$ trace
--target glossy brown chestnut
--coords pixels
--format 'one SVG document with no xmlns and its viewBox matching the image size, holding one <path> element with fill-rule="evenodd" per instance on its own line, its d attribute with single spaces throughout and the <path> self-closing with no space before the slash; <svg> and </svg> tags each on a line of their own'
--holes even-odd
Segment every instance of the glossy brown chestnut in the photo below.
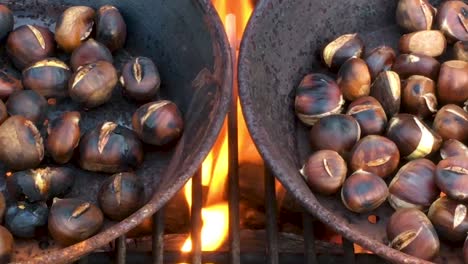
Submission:
<svg viewBox="0 0 468 264">
<path fill-rule="evenodd" d="M 361 133 L 359 124 L 352 116 L 340 114 L 336 114 L 324 117 L 317 122 L 311 129 L 309 138 L 312 147 L 316 150 L 322 150 L 326 149 L 335 151 L 343 155 L 349 152 L 360 138 L 361 137 Z"/>
<path fill-rule="evenodd" d="M 408 54 L 413 53 L 433 57 L 437 57 L 443 54 L 445 51 L 447 44 L 446 38 L 442 32 L 437 30 L 424 30 L 403 35 L 400 39 L 399 43 L 399 47 L 400 53 Z"/>
<path fill-rule="evenodd" d="M 111 219 L 117 221 L 121 221 L 136 211 L 143 205 L 144 187 L 142 183 L 134 173 L 118 173 L 106 179 L 101 186 L 98 196 L 99 205 L 105 215 Z"/>
<path fill-rule="evenodd" d="M 93 29 L 94 24 L 95 12 L 92 8 L 85 6 L 73 6 L 66 9 L 61 15 L 58 20 L 56 24 L 55 33 L 55 39 L 60 47 L 66 52 L 69 53 L 73 52 L 73 50 L 80 46 L 91 34 Z"/>
<path fill-rule="evenodd" d="M 36 167 L 42 161 L 44 154 L 44 150 L 43 141 L 39 131 L 31 121 L 21 116 L 12 116 L 5 121 L 0 127 L 0 160 L 8 167 L 15 170 L 22 170 Z"/>
<path fill-rule="evenodd" d="M 417 209 L 412 208 L 396 210 L 390 218 L 386 228 L 388 240 L 390 241 L 390 247 L 416 257 L 426 260 L 430 260 L 438 255 L 440 247 L 440 242 L 438 236 L 434 227 L 424 213 Z"/>
<path fill-rule="evenodd" d="M 397 146 L 390 140 L 384 137 L 376 135 L 370 135 L 361 139 L 354 147 L 351 153 L 349 165 L 353 171 L 362 170 L 373 173 L 383 178 L 390 176 L 398 167 L 400 156 Z"/>
<path fill-rule="evenodd" d="M 439 29 L 444 32 L 447 38 L 450 42 L 454 42 L 458 40 L 468 41 L 468 3 L 461 1 L 457 1 L 446 1 L 442 3 L 438 10 L 437 15 L 437 24 Z"/>
<path fill-rule="evenodd" d="M 71 169 L 64 167 L 46 167 L 42 168 L 34 169 L 16 172 L 6 177 L 6 181 L 9 194 L 16 198 L 21 200 L 25 199 L 30 202 L 44 201 L 48 201 L 53 198 L 62 196 L 68 193 L 72 188 L 74 180 L 74 175 Z"/>
<path fill-rule="evenodd" d="M 435 13 L 435 8 L 426 0 L 400 0 L 398 3 L 396 13 L 396 20 L 399 26 L 403 28 L 406 32 L 413 32 L 423 30 L 430 30 L 433 24 Z"/>
<path fill-rule="evenodd" d="M 98 42 L 91 38 L 84 42 L 77 48 L 73 52 L 70 59 L 70 65 L 73 71 L 77 71 L 78 68 L 82 66 L 100 61 L 106 61 L 113 64 L 113 59 L 112 54 L 106 46 Z"/>
<path fill-rule="evenodd" d="M 7 111 L 5 104 L 0 99 L 0 125 L 8 118 L 8 114 Z"/>
<path fill-rule="evenodd" d="M 7 112 L 11 116 L 16 115 L 20 115 L 30 120 L 38 126 L 42 125 L 46 117 L 47 113 L 47 109 L 48 105 L 46 100 L 43 96 L 36 92 L 32 90 L 24 90 L 13 93 L 10 97 L 6 103 Z"/>
<path fill-rule="evenodd" d="M 447 104 L 451 103 L 461 105 L 468 100 L 468 62 L 463 61 L 451 60 L 443 63 L 440 68 L 439 79 L 438 78 L 437 89 L 438 98 L 443 104 Z"/>
<path fill-rule="evenodd" d="M 44 27 L 35 25 L 24 25 L 17 28 L 9 34 L 6 46 L 7 55 L 9 56 L 16 68 L 21 70 L 33 63 L 48 57 L 52 57 L 55 51 L 55 47 L 54 34 Z"/>
<path fill-rule="evenodd" d="M 47 152 L 51 155 L 55 162 L 60 164 L 64 164 L 68 162 L 73 157 L 74 149 L 78 146 L 81 134 L 80 128 L 80 124 L 81 116 L 79 112 L 65 112 L 60 116 L 52 121 L 48 125 L 47 132 L 48 136 L 46 142 L 46 148 Z"/>
<path fill-rule="evenodd" d="M 434 226 L 437 231 L 438 235 L 443 239 L 449 241 L 456 242 L 460 242 L 464 240 L 468 232 L 468 225 L 467 208 L 465 204 L 452 200 L 445 196 L 438 199 L 432 204 L 428 212 L 428 217 Z"/>
<path fill-rule="evenodd" d="M 68 66 L 63 62 L 54 58 L 50 58 L 35 63 L 23 70 L 23 84 L 25 88 L 33 90 L 45 97 L 68 97 L 68 82 L 71 75 L 71 72 Z"/>
<path fill-rule="evenodd" d="M 438 151 L 442 143 L 442 138 L 416 116 L 409 114 L 398 114 L 390 120 L 386 133 L 386 137 L 393 141 L 398 147 L 401 156 L 409 160 L 423 158 L 432 153 Z"/>
<path fill-rule="evenodd" d="M 454 60 L 461 60 L 467 62 L 468 62 L 468 41 L 459 41 L 454 44 L 453 48 L 455 56 Z"/>
<path fill-rule="evenodd" d="M 361 137 L 374 134 L 378 135 L 382 134 L 385 130 L 387 123 L 387 118 L 384 110 L 382 106 L 375 98 L 370 96 L 365 96 L 367 97 L 362 97 L 352 102 L 349 106 L 346 114 L 354 117 L 359 124 L 361 131 Z"/>
<path fill-rule="evenodd" d="M 110 100 L 113 91 L 117 83 L 118 79 L 116 70 L 111 63 L 104 61 L 99 61 L 82 67 L 70 78 L 69 85 L 69 94 L 72 99 L 77 102 L 88 108 L 93 108 L 103 104 Z"/>
<path fill-rule="evenodd" d="M 0 70 L 0 99 L 2 100 L 6 100 L 12 93 L 23 90 L 23 86 L 21 81 L 11 74 L 7 73 L 6 71 Z"/>
<path fill-rule="evenodd" d="M 132 118 L 132 125 L 133 129 L 141 140 L 146 143 L 158 146 L 166 145 L 174 142 L 181 137 L 184 127 L 184 122 L 181 114 L 175 103 L 167 100 L 159 100 L 161 101 L 152 102 L 144 105 L 137 109 Z"/>
<path fill-rule="evenodd" d="M 369 212 L 379 207 L 387 199 L 388 193 L 388 189 L 384 180 L 380 177 L 372 173 L 360 170 L 358 170 L 348 177 L 344 183 L 341 192 L 342 203 L 351 211 L 358 213 Z"/>
<path fill-rule="evenodd" d="M 352 34 L 346 34 L 339 37 L 334 40 L 325 46 L 322 55 L 325 65 L 333 71 L 338 71 L 341 66 L 345 63 L 345 61 L 352 57 L 361 57 L 364 51 L 364 44 L 363 42 L 357 33 Z"/>
<path fill-rule="evenodd" d="M 309 157 L 300 172 L 303 175 L 309 186 L 314 191 L 326 195 L 330 195 L 338 192 L 345 180 L 347 173 L 347 166 L 345 161 L 337 152 L 329 150 L 322 150 L 316 152 Z"/>
<path fill-rule="evenodd" d="M 410 77 L 403 83 L 402 94 L 402 105 L 406 113 L 412 114 L 417 116 L 423 119 L 430 117 L 437 112 L 438 102 L 436 96 L 435 82 L 427 77 L 419 75 L 415 75 Z"/>
<path fill-rule="evenodd" d="M 395 51 L 391 47 L 387 46 L 379 46 L 371 51 L 366 57 L 365 60 L 369 69 L 371 76 L 372 81 L 383 71 L 390 70 L 395 60 L 396 56 Z"/>
<path fill-rule="evenodd" d="M 74 244 L 90 237 L 99 231 L 103 223 L 103 215 L 100 209 L 96 206 L 88 202 L 77 199 L 55 199 L 53 204 L 50 210 L 48 222 L 48 229 L 53 239 L 62 245 L 66 246 Z"/>
<path fill-rule="evenodd" d="M 83 169 L 102 172 L 113 173 L 132 170 L 138 167 L 143 161 L 143 146 L 135 132 L 125 127 L 116 124 L 112 122 L 105 122 L 95 128 L 85 133 L 80 141 L 79 147 L 80 161 L 80 165 Z"/>
<path fill-rule="evenodd" d="M 442 159 L 445 159 L 451 157 L 457 156 L 459 155 L 468 156 L 468 147 L 459 141 L 454 139 L 449 139 L 445 141 L 440 149 L 440 155 Z"/>
<path fill-rule="evenodd" d="M 5 227 L 1 226 L 0 227 L 0 263 L 10 263 L 14 248 L 14 240 L 12 235 Z"/>
<path fill-rule="evenodd" d="M 13 30 L 14 24 L 14 19 L 13 12 L 5 5 L 0 5 L 0 40 L 2 40 Z"/>
<path fill-rule="evenodd" d="M 392 180 L 389 186 L 389 194 L 388 201 L 394 209 L 409 208 L 415 208 L 424 211 L 426 211 L 439 196 L 440 192 L 435 183 L 435 173 L 436 165 L 431 161 L 427 159 L 418 159 L 409 162 L 401 168 Z"/>
<path fill-rule="evenodd" d="M 420 75 L 425 76 L 435 81 L 437 78 L 439 73 L 440 65 L 439 61 L 438 61 L 432 57 L 423 55 L 413 54 L 401 54 L 396 58 L 395 62 L 392 67 L 392 70 L 399 74 L 401 79 L 405 79 L 413 75 Z"/>
<path fill-rule="evenodd" d="M 151 59 L 144 57 L 137 57 L 127 62 L 124 66 L 122 70 L 122 75 L 120 81 L 125 90 L 126 95 L 133 99 L 142 101 L 149 100 L 153 99 L 159 90 L 161 81 L 159 72 L 157 68 Z"/>
<path fill-rule="evenodd" d="M 5 225 L 12 234 L 17 237 L 24 238 L 33 238 L 38 234 L 40 229 L 46 225 L 47 221 L 48 212 L 48 208 L 46 204 L 42 202 L 36 203 L 18 202 L 8 207 L 5 216 Z"/>
<path fill-rule="evenodd" d="M 372 96 L 379 101 L 388 116 L 390 117 L 398 113 L 400 109 L 401 99 L 401 86 L 400 79 L 397 73 L 390 71 L 385 71 L 380 73 L 374 82 L 371 87 L 370 94 Z"/>
<path fill-rule="evenodd" d="M 457 156 L 453 157 L 450 157 L 440 161 L 436 168 L 436 183 L 440 190 L 445 193 L 451 199 L 463 202 L 468 202 L 468 161 L 465 156 Z"/>
<path fill-rule="evenodd" d="M 354 58 L 354 57 L 347 60 L 341 67 L 338 73 L 337 78 L 337 83 L 340 88 L 345 99 L 351 101 L 355 100 L 361 97 L 369 95 L 370 92 L 371 78 L 369 70 L 365 61 L 359 58 Z"/>
<path fill-rule="evenodd" d="M 452 104 L 448 104 L 443 107 L 438 111 L 436 115 L 433 123 L 433 127 L 434 131 L 440 135 L 444 140 L 453 139 L 458 140 L 462 142 L 468 142 L 468 112 L 465 112 L 461 107 Z"/>
<path fill-rule="evenodd" d="M 333 114 L 341 113 L 344 102 L 343 96 L 338 86 L 334 80 L 323 74 L 307 74 L 296 89 L 295 102 L 295 112 L 299 119 L 305 124 L 311 126 L 321 118 Z"/>
<path fill-rule="evenodd" d="M 125 43 L 127 34 L 127 29 L 126 24 L 123 18 L 118 9 L 114 6 L 108 5 L 100 7 L 97 13 L 96 24 L 96 40 L 102 43 L 109 48 L 110 51 L 113 52 L 123 47 Z"/>
</svg>

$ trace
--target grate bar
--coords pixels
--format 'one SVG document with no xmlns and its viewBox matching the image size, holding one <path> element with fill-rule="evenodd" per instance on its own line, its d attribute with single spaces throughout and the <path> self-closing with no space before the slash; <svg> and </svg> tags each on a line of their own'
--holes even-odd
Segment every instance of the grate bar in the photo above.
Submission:
<svg viewBox="0 0 468 264">
<path fill-rule="evenodd" d="M 120 236 L 122 237 L 117 238 L 115 242 L 116 246 L 116 264 L 125 264 L 126 262 L 126 246 L 125 235 Z"/>
<path fill-rule="evenodd" d="M 343 241 L 344 257 L 347 264 L 354 264 L 355 262 L 354 246 L 353 242 L 352 242 L 348 240 L 343 237 L 342 240 Z"/>
<path fill-rule="evenodd" d="M 304 242 L 304 247 L 305 263 L 310 264 L 318 264 L 318 262 L 315 247 L 315 239 L 313 227 L 313 220 L 311 215 L 305 212 L 303 214 L 303 235 L 305 243 Z"/>
<path fill-rule="evenodd" d="M 202 218 L 201 214 L 202 206 L 202 180 L 201 169 L 198 169 L 194 176 L 192 178 L 192 197 L 191 220 L 191 230 L 192 252 L 192 264 L 202 264 L 202 249 L 201 240 Z"/>
<path fill-rule="evenodd" d="M 266 218 L 267 240 L 267 246 L 266 250 L 267 258 L 267 263 L 272 264 L 279 264 L 278 243 L 278 236 L 277 213 L 277 205 L 275 189 L 275 179 L 269 169 L 265 167 L 265 196 Z"/>
<path fill-rule="evenodd" d="M 153 264 L 163 264 L 164 262 L 164 207 L 163 207 L 153 215 L 152 242 L 152 246 Z"/>
</svg>

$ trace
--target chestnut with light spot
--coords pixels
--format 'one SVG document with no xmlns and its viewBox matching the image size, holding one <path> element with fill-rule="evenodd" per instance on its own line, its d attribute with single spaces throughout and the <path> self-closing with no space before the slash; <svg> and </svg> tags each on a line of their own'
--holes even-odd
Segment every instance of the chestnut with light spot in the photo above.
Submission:
<svg viewBox="0 0 468 264">
<path fill-rule="evenodd" d="M 396 11 L 396 21 L 398 25 L 408 32 L 412 32 L 424 30 L 430 30 L 433 24 L 436 10 L 427 0 L 399 0 Z"/>
<path fill-rule="evenodd" d="M 71 160 L 74 153 L 74 149 L 78 146 L 80 139 L 81 134 L 80 125 L 81 116 L 79 112 L 66 112 L 57 118 L 49 122 L 47 130 L 48 136 L 46 142 L 46 148 L 48 152 L 52 157 L 54 161 L 60 164 L 64 164 Z"/>
<path fill-rule="evenodd" d="M 384 71 L 379 74 L 377 78 L 371 86 L 370 95 L 377 99 L 384 109 L 386 114 L 390 117 L 398 113 L 400 109 L 401 101 L 401 86 L 400 79 L 397 73 L 393 71 Z"/>
<path fill-rule="evenodd" d="M 462 61 L 453 60 L 442 63 L 440 70 L 439 78 L 437 84 L 437 89 L 438 99 L 444 104 L 448 104 L 450 103 L 459 105 L 463 105 L 464 102 L 468 100 L 468 62 Z"/>
<path fill-rule="evenodd" d="M 465 204 L 452 200 L 447 197 L 441 197 L 432 204 L 428 212 L 428 216 L 437 231 L 438 234 L 442 239 L 453 242 L 460 242 L 464 240 L 468 232 L 468 225 L 467 208 Z"/>
<path fill-rule="evenodd" d="M 370 96 L 365 96 L 367 97 L 362 97 L 352 102 L 349 106 L 346 114 L 354 117 L 359 124 L 361 131 L 361 136 L 365 136 L 374 134 L 378 135 L 382 134 L 385 130 L 387 123 L 387 119 L 386 114 L 382 106 L 375 98 Z"/>
<path fill-rule="evenodd" d="M 365 60 L 370 72 L 373 81 L 381 72 L 385 71 L 390 70 L 395 60 L 396 56 L 395 51 L 391 47 L 387 46 L 379 46 L 371 51 L 366 57 Z"/>
<path fill-rule="evenodd" d="M 151 59 L 144 57 L 137 57 L 127 62 L 123 67 L 122 71 L 122 75 L 120 81 L 125 90 L 125 94 L 131 98 L 135 100 L 144 101 L 150 100 L 154 98 L 159 90 L 161 82 L 159 71 Z"/>
<path fill-rule="evenodd" d="M 354 57 L 347 60 L 341 67 L 338 73 L 337 78 L 337 83 L 341 90 L 345 99 L 351 101 L 355 100 L 361 97 L 369 95 L 370 92 L 371 78 L 369 70 L 365 61 L 359 58 L 354 58 Z"/>
<path fill-rule="evenodd" d="M 77 71 L 79 67 L 100 61 L 106 61 L 112 64 L 113 60 L 112 54 L 106 46 L 98 42 L 91 38 L 90 38 L 73 51 L 70 60 L 70 65 L 73 71 Z"/>
<path fill-rule="evenodd" d="M 412 53 L 434 57 L 438 57 L 444 53 L 447 45 L 447 42 L 444 35 L 441 31 L 435 30 L 425 30 L 403 35 L 400 39 L 399 43 L 399 47 L 400 53 L 407 54 Z"/>
<path fill-rule="evenodd" d="M 443 31 L 450 43 L 452 43 L 458 40 L 464 41 L 468 41 L 468 5 L 466 2 L 453 0 L 454 1 L 446 1 L 442 3 L 438 10 L 437 17 L 437 24 L 440 30 Z"/>
<path fill-rule="evenodd" d="M 462 202 L 468 202 L 468 161 L 465 156 L 456 156 L 447 158 L 439 162 L 436 168 L 436 183 L 440 190 L 446 194 L 450 198 Z"/>
<path fill-rule="evenodd" d="M 435 86 L 435 82 L 425 76 L 415 75 L 410 77 L 405 81 L 403 82 L 402 97 L 402 106 L 406 113 L 412 114 L 417 116 L 423 119 L 431 116 L 437 112 L 438 102 L 435 93 L 436 91 Z"/>
<path fill-rule="evenodd" d="M 416 75 L 421 75 L 429 78 L 435 81 L 438 77 L 439 73 L 440 65 L 439 61 L 432 57 L 423 55 L 413 54 L 401 54 L 396 58 L 395 62 L 392 67 L 392 70 L 399 74 L 401 79 L 405 79 L 411 76 Z"/>
<path fill-rule="evenodd" d="M 468 142 L 468 113 L 458 106 L 453 104 L 448 104 L 450 105 L 446 105 L 439 110 L 436 115 L 433 123 L 433 127 L 434 131 L 440 135 L 444 140 L 453 139 L 458 140 L 462 142 Z"/>
<path fill-rule="evenodd" d="M 71 53 L 77 48 L 91 35 L 93 28 L 94 24 L 95 12 L 92 8 L 85 6 L 73 6 L 66 9 L 61 15 L 58 20 L 56 24 L 55 33 L 55 39 L 60 47 L 67 53 Z"/>
<path fill-rule="evenodd" d="M 23 71 L 23 84 L 26 89 L 30 89 L 35 91 L 47 98 L 52 97 L 68 97 L 68 82 L 71 75 L 70 68 L 63 62 L 54 58 L 50 58 L 35 63 L 24 70 Z"/>
<path fill-rule="evenodd" d="M 23 86 L 22 81 L 17 78 L 11 74 L 3 70 L 0 70 L 0 99 L 2 100 L 6 100 L 12 94 L 18 91 L 19 91 L 23 90 Z"/>
<path fill-rule="evenodd" d="M 361 57 L 364 51 L 364 44 L 363 42 L 357 33 L 352 34 L 346 34 L 339 37 L 334 40 L 325 46 L 323 50 L 322 57 L 325 65 L 333 71 L 338 71 L 341 66 L 345 63 L 345 61 L 353 57 Z"/>
<path fill-rule="evenodd" d="M 440 155 L 442 159 L 444 159 L 460 155 L 467 156 L 468 158 L 468 147 L 459 141 L 454 139 L 449 139 L 445 141 L 444 142 L 440 150 Z"/>
</svg>

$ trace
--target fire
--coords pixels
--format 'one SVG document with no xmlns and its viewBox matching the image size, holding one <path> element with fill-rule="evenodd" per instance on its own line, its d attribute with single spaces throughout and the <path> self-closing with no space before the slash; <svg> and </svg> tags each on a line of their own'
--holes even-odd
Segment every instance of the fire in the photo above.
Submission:
<svg viewBox="0 0 468 264">
<path fill-rule="evenodd" d="M 207 198 L 201 213 L 203 224 L 201 232 L 202 251 L 213 251 L 218 249 L 223 243 L 228 236 L 229 224 L 229 210 L 225 195 L 229 164 L 227 129 L 227 120 L 225 120 L 222 130 L 214 146 L 203 163 L 201 171 L 202 175 L 202 185 L 208 188 Z M 228 26 L 227 15 L 235 15 L 235 25 L 228 25 L 235 28 L 227 28 L 226 32 L 236 32 L 234 36 L 230 36 L 230 42 L 234 39 L 240 40 L 244 29 L 253 10 L 250 0 L 229 1 L 231 0 L 212 0 L 213 4 L 226 28 Z M 246 143 L 253 144 L 248 134 L 244 119 L 241 110 L 239 100 L 237 100 L 237 111 L 239 132 L 238 135 L 239 149 L 243 148 Z M 184 186 L 184 192 L 187 203 L 191 208 L 192 202 L 192 182 L 191 180 Z M 180 250 L 184 252 L 190 252 L 192 248 L 192 242 L 189 236 Z M 230 44 L 237 50 L 239 41 Z M 257 159 L 261 160 L 259 155 L 257 153 Z"/>
</svg>

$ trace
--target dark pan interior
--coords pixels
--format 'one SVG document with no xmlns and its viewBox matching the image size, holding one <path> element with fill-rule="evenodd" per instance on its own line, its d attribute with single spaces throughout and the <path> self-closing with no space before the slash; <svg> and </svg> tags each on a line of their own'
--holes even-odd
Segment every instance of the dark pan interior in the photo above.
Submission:
<svg viewBox="0 0 468 264">
<path fill-rule="evenodd" d="M 185 127 L 183 136 L 177 144 L 169 148 L 159 148 L 147 147 L 144 164 L 136 172 L 146 187 L 146 196 L 148 203 L 136 213 L 119 224 L 106 222 L 104 232 L 89 240 L 60 251 L 48 252 L 57 246 L 50 245 L 45 251 L 37 250 L 37 244 L 29 244 L 25 241 L 18 241 L 18 245 L 24 245 L 19 250 L 16 260 L 26 260 L 38 254 L 44 254 L 35 260 L 50 263 L 68 262 L 106 244 L 135 226 L 145 218 L 151 215 L 171 198 L 195 172 L 213 145 L 224 119 L 231 94 L 232 68 L 229 49 L 221 23 L 213 7 L 201 0 L 141 1 L 71 1 L 67 0 L 57 1 L 37 0 L 33 1 L 0 1 L 10 7 L 14 12 L 16 21 L 15 27 L 24 24 L 46 25 L 54 32 L 56 19 L 68 5 L 84 5 L 96 8 L 106 4 L 112 4 L 119 8 L 127 24 L 128 30 L 126 49 L 115 54 L 115 63 L 117 70 L 132 56 L 146 56 L 153 59 L 160 71 L 162 82 L 159 98 L 172 100 L 178 105 L 184 117 Z M 82 115 L 82 131 L 86 131 L 104 121 L 114 121 L 131 129 L 131 116 L 139 104 L 123 98 L 120 85 L 115 91 L 111 101 L 100 107 L 87 111 L 81 109 L 68 98 L 49 108 L 48 118 L 51 119 L 66 110 L 79 110 Z M 67 197 L 81 198 L 95 203 L 100 184 L 108 175 L 87 172 L 79 169 L 77 164 L 70 164 L 75 172 L 76 181 L 72 191 Z M 3 68 L 18 74 L 6 58 L 2 47 L 0 56 Z M 4 177 L 0 177 L 0 190 L 5 191 Z M 68 60 L 68 55 L 58 54 L 61 59 Z M 5 174 L 5 168 L 0 167 L 0 173 Z M 45 160 L 44 165 L 53 164 Z"/>
<path fill-rule="evenodd" d="M 321 62 L 318 54 L 324 45 L 342 34 L 356 32 L 360 34 L 366 43 L 366 49 L 370 50 L 378 45 L 385 44 L 397 48 L 398 40 L 402 33 L 396 25 L 395 18 L 396 1 L 380 0 L 369 1 L 365 0 L 342 1 L 310 0 L 284 1 L 280 0 L 266 0 L 260 2 L 251 18 L 242 42 L 239 63 L 239 92 L 245 117 L 252 136 L 267 165 L 297 200 L 311 213 L 349 239 L 390 260 L 398 262 L 420 262 L 420 260 L 387 247 L 388 242 L 385 232 L 387 221 L 393 210 L 387 202 L 378 209 L 370 213 L 361 215 L 350 212 L 342 205 L 339 194 L 329 197 L 313 194 L 298 171 L 312 151 L 309 146 L 308 135 L 309 129 L 300 123 L 294 113 L 294 88 L 298 85 L 305 74 L 312 72 L 320 72 L 329 74 Z M 435 261 L 439 263 L 462 263 L 460 246 L 441 244 L 441 255 Z M 376 215 L 378 220 L 375 225 L 368 221 L 368 215 Z M 440 1 L 430 1 L 435 5 L 439 5 Z"/>
</svg>

